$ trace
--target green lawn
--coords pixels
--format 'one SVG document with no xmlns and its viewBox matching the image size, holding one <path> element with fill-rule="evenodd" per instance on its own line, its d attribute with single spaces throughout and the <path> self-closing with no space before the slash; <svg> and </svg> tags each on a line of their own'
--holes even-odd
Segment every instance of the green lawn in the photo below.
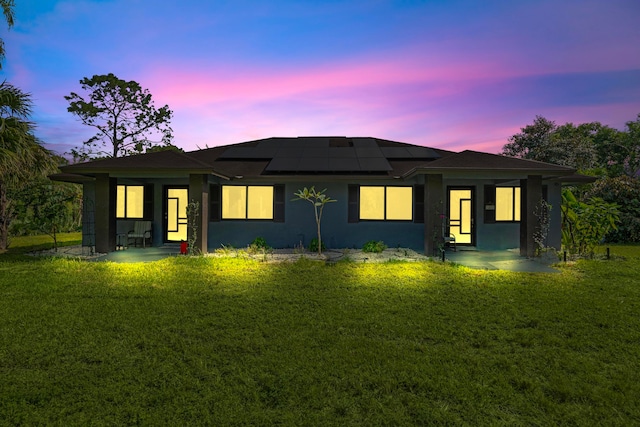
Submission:
<svg viewBox="0 0 640 427">
<path fill-rule="evenodd" d="M 617 247 L 626 259 L 583 261 L 563 267 L 560 274 L 532 274 L 475 270 L 432 262 L 372 264 L 339 263 L 333 266 L 305 260 L 292 264 L 270 264 L 238 259 L 174 258 L 147 264 L 93 263 L 61 259 L 32 259 L 22 255 L 0 254 L 0 425 L 369 425 L 426 425 L 430 424 L 505 425 L 640 425 L 640 247 Z"/>
</svg>

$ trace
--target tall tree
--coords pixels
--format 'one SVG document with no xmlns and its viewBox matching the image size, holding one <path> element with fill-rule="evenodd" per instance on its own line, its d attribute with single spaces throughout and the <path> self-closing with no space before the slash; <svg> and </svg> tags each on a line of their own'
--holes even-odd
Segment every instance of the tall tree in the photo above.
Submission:
<svg viewBox="0 0 640 427">
<path fill-rule="evenodd" d="M 14 6 L 15 8 L 14 0 L 0 0 L 0 6 L 6 21 L 9 28 L 12 28 L 14 24 Z M 4 43 L 2 39 L 0 39 L 0 69 L 2 69 L 2 62 L 5 57 L 5 52 Z"/>
<path fill-rule="evenodd" d="M 543 153 L 543 147 L 548 146 L 553 133 L 557 128 L 556 123 L 541 116 L 536 116 L 533 124 L 520 129 L 521 133 L 511 136 L 508 143 L 503 146 L 502 154 L 513 157 L 518 157 L 527 159 L 540 160 L 540 157 L 544 157 Z"/>
<path fill-rule="evenodd" d="M 80 82 L 82 89 L 87 92 L 85 97 L 73 92 L 64 98 L 70 103 L 68 111 L 75 115 L 85 124 L 97 129 L 97 134 L 83 143 L 83 147 L 72 151 L 75 157 L 85 158 L 105 156 L 116 157 L 124 155 L 143 153 L 147 148 L 160 144 L 169 144 L 172 140 L 172 130 L 170 126 L 172 112 L 167 105 L 156 109 L 149 91 L 136 82 L 122 80 L 111 73 L 107 75 L 95 75 L 91 78 L 83 78 Z M 150 137 L 159 137 L 158 141 L 152 141 Z"/>
<path fill-rule="evenodd" d="M 571 167 L 582 170 L 597 167 L 597 154 L 592 136 L 603 126 L 597 122 L 580 124 L 576 126 L 571 123 L 559 126 L 554 122 L 537 115 L 533 124 L 521 128 L 521 132 L 510 137 L 508 143 L 504 145 L 502 154 L 511 156 L 557 164 Z"/>
<path fill-rule="evenodd" d="M 19 188 L 35 177 L 54 171 L 56 166 L 51 153 L 42 146 L 33 134 L 33 124 L 28 121 L 32 106 L 30 95 L 3 81 L 0 85 L 0 250 L 6 249 L 8 245 L 8 228 L 13 217 L 12 204 L 10 192 Z"/>
<path fill-rule="evenodd" d="M 630 121 L 626 123 L 627 130 L 624 138 L 623 139 L 623 145 L 626 149 L 626 156 L 623 162 L 625 173 L 629 176 L 637 178 L 640 174 L 640 112 L 635 121 Z"/>
</svg>

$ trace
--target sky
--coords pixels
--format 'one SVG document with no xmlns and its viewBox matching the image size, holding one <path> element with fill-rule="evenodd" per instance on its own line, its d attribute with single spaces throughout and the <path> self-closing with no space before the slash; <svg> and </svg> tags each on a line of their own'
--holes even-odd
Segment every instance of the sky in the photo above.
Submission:
<svg viewBox="0 0 640 427">
<path fill-rule="evenodd" d="M 0 78 L 32 94 L 37 137 L 59 154 L 79 146 L 95 132 L 67 111 L 66 94 L 81 92 L 80 79 L 111 72 L 123 80 L 134 80 L 151 93 L 156 107 L 168 105 L 173 111 L 174 144 L 186 151 L 271 137 L 322 136 L 373 137 L 457 151 L 468 149 L 498 154 L 508 139 L 540 115 L 559 124 L 596 121 L 623 130 L 626 122 L 635 120 L 640 112 L 640 0 L 276 0 L 192 0 L 170 1 L 144 0 L 15 0 L 16 24 L 10 31 L 1 21 L 0 36 L 5 42 L 6 55 Z"/>
</svg>

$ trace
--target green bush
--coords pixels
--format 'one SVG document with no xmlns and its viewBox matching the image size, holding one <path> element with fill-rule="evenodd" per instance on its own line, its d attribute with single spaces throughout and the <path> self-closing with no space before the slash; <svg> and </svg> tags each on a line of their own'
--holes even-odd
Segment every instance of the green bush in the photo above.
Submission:
<svg viewBox="0 0 640 427">
<path fill-rule="evenodd" d="M 606 242 L 640 242 L 640 179 L 626 176 L 611 178 L 602 178 L 595 182 L 585 194 L 586 198 L 596 197 L 600 198 L 609 203 L 615 203 L 619 205 L 620 216 L 620 220 L 616 229 L 610 230 L 605 237 Z"/>
<path fill-rule="evenodd" d="M 272 249 L 267 243 L 265 239 L 262 237 L 256 237 L 250 245 L 249 244 L 248 251 L 250 253 L 265 253 L 271 251 Z"/>
<path fill-rule="evenodd" d="M 366 242 L 363 246 L 362 250 L 363 252 L 372 253 L 380 253 L 386 249 L 388 245 L 385 245 L 383 241 L 372 241 L 374 240 Z"/>
<path fill-rule="evenodd" d="M 308 247 L 308 248 L 310 252 L 317 252 L 318 250 L 318 239 L 316 238 L 311 239 L 309 246 Z M 322 242 L 321 245 L 321 250 L 323 250 L 323 252 L 326 248 L 324 244 L 324 242 Z"/>
</svg>

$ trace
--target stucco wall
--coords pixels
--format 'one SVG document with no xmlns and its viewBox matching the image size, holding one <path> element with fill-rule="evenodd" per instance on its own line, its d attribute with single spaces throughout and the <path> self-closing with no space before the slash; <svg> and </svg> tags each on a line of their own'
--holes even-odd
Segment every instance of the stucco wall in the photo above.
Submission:
<svg viewBox="0 0 640 427">
<path fill-rule="evenodd" d="M 209 245 L 211 249 L 225 245 L 240 247 L 248 245 L 257 237 L 264 237 L 271 247 L 293 247 L 301 243 L 306 246 L 316 235 L 316 225 L 312 204 L 306 201 L 292 201 L 295 192 L 302 187 L 314 185 L 318 190 L 327 189 L 326 194 L 338 202 L 326 204 L 321 224 L 323 241 L 328 248 L 360 248 L 368 240 L 381 240 L 391 247 L 400 246 L 419 250 L 423 250 L 423 224 L 404 221 L 366 221 L 355 223 L 348 223 L 348 183 L 313 182 L 304 184 L 285 183 L 285 223 L 277 223 L 266 221 L 224 220 L 209 223 Z M 383 185 L 379 180 L 360 184 Z M 392 183 L 398 185 L 414 185 L 412 182 Z M 244 185 L 251 185 L 251 182 L 243 182 Z"/>
</svg>

